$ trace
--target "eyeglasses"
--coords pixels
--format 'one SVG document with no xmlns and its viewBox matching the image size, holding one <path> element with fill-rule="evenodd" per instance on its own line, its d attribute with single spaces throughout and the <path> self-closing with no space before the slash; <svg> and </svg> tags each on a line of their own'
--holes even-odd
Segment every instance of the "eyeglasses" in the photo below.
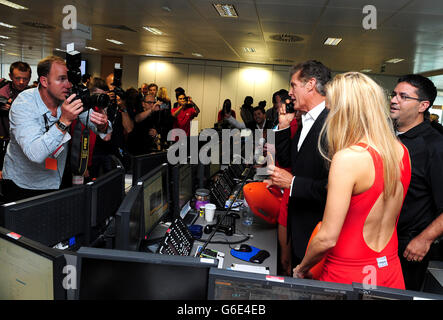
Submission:
<svg viewBox="0 0 443 320">
<path fill-rule="evenodd" d="M 404 101 L 408 99 L 419 101 L 424 101 L 423 99 L 412 97 L 409 96 L 404 93 L 396 93 L 394 90 L 390 95 L 389 93 L 389 98 L 392 99 L 396 96 L 399 101 Z"/>
<path fill-rule="evenodd" d="M 154 102 L 156 101 L 143 101 L 143 103 L 152 104 L 156 103 Z"/>
</svg>

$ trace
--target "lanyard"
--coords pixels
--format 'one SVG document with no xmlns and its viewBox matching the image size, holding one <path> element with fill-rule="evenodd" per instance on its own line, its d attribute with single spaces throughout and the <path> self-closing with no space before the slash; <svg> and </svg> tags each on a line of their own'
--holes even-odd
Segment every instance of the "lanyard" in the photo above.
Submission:
<svg viewBox="0 0 443 320">
<path fill-rule="evenodd" d="M 43 116 L 44 117 L 45 125 L 46 132 L 48 132 L 50 128 L 49 123 L 49 121 L 45 113 Z"/>
</svg>

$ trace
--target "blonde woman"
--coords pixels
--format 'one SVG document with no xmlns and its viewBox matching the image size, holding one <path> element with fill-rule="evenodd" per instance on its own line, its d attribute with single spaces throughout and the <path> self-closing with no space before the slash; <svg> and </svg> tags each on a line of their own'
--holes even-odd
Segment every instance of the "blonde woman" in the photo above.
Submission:
<svg viewBox="0 0 443 320">
<path fill-rule="evenodd" d="M 162 102 L 161 106 L 160 107 L 161 110 L 166 109 L 171 109 L 171 101 L 169 97 L 168 98 L 167 89 L 164 87 L 160 87 L 158 92 L 157 99 Z"/>
<path fill-rule="evenodd" d="M 330 111 L 319 139 L 327 137 L 328 147 L 323 151 L 319 140 L 319 147 L 323 155 L 330 163 L 327 200 L 321 228 L 310 244 L 303 260 L 294 270 L 294 277 L 304 278 L 310 276 L 309 269 L 326 256 L 320 280 L 350 284 L 354 282 L 404 289 L 404 282 L 397 250 L 398 244 L 396 227 L 401 207 L 409 185 L 411 171 L 408 151 L 396 138 L 388 113 L 388 103 L 383 89 L 367 76 L 356 71 L 338 75 L 326 86 L 327 94 L 326 102 Z"/>
</svg>

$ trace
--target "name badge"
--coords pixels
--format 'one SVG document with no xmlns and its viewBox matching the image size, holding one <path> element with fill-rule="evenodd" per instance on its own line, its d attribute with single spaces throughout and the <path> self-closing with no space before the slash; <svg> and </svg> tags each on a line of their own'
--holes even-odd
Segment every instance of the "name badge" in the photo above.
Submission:
<svg viewBox="0 0 443 320">
<path fill-rule="evenodd" d="M 388 264 L 386 256 L 382 256 L 384 257 L 377 258 L 377 263 L 379 268 L 382 268 L 388 266 Z"/>
</svg>

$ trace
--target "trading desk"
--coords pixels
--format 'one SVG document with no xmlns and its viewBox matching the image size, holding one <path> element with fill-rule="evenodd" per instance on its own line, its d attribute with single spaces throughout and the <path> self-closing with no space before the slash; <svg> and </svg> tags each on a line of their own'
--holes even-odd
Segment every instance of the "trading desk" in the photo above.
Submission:
<svg viewBox="0 0 443 320">
<path fill-rule="evenodd" d="M 253 224 L 249 226 L 243 225 L 241 218 L 236 219 L 236 228 L 235 232 L 232 236 L 228 236 L 221 232 L 218 232 L 212 237 L 211 242 L 237 242 L 245 239 L 247 235 L 253 235 L 250 239 L 242 243 L 250 245 L 269 252 L 270 256 L 260 264 L 251 263 L 234 257 L 230 254 L 232 248 L 240 247 L 241 243 L 235 244 L 208 244 L 207 248 L 216 250 L 225 254 L 223 264 L 224 269 L 230 268 L 233 263 L 238 264 L 244 264 L 252 266 L 259 266 L 268 267 L 270 275 L 277 275 L 277 229 L 275 225 L 271 225 L 254 215 Z M 204 244 L 202 241 L 209 238 L 211 234 L 202 233 L 201 241 L 195 239 L 191 255 L 195 255 L 198 247 Z M 157 226 L 152 235 L 153 238 L 160 237 L 166 233 L 168 226 L 161 224 Z M 204 227 L 208 224 L 203 217 L 198 217 L 194 224 L 202 225 Z M 224 212 L 216 210 L 216 215 Z M 211 224 L 216 224 L 216 216 L 213 221 Z M 241 212 L 235 212 L 240 214 L 241 217 Z"/>
<path fill-rule="evenodd" d="M 271 225 L 256 216 L 254 216 L 253 224 L 249 226 L 244 225 L 242 222 L 242 218 L 236 219 L 236 230 L 234 235 L 228 236 L 221 232 L 216 232 L 210 242 L 237 242 L 245 239 L 247 235 L 253 235 L 250 239 L 242 243 L 261 249 L 269 252 L 270 256 L 260 264 L 251 263 L 237 258 L 231 255 L 231 248 L 239 247 L 241 243 L 235 244 L 217 244 L 209 243 L 207 248 L 216 250 L 225 254 L 224 258 L 223 267 L 225 269 L 230 268 L 233 263 L 238 264 L 244 264 L 254 266 L 261 266 L 268 267 L 271 275 L 277 275 L 277 229 L 275 225 Z M 203 242 L 199 241 L 195 241 L 192 253 L 195 256 L 198 246 L 203 245 Z M 207 223 L 203 217 L 199 217 L 195 223 L 203 226 L 204 227 Z M 201 240 L 207 239 L 212 235 L 203 233 Z M 225 212 L 216 210 L 216 214 L 222 214 Z M 215 223 L 216 219 L 214 216 L 214 220 L 211 224 Z"/>
</svg>

